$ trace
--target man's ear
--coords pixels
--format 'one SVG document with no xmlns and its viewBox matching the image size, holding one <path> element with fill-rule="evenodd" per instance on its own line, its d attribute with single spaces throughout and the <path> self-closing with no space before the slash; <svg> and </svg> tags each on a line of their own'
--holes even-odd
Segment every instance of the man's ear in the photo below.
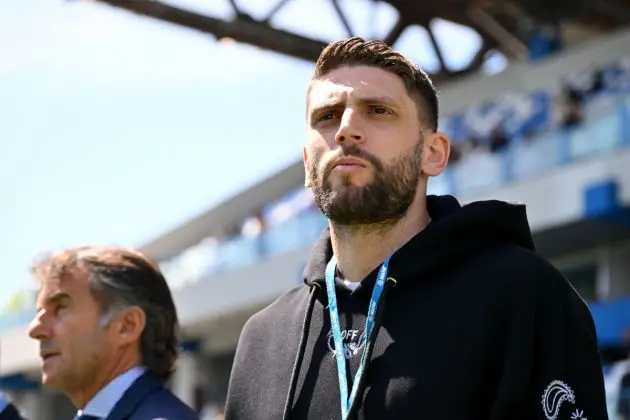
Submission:
<svg viewBox="0 0 630 420">
<path fill-rule="evenodd" d="M 450 143 L 446 133 L 440 132 L 436 132 L 424 137 L 424 143 L 422 161 L 422 171 L 428 176 L 436 176 L 443 172 L 447 167 L 450 154 Z"/>
<path fill-rule="evenodd" d="M 122 310 L 113 318 L 109 325 L 110 334 L 113 334 L 115 341 L 120 344 L 127 345 L 135 342 L 139 342 L 146 325 L 146 316 L 144 311 L 140 308 L 136 306 L 132 306 L 132 307 Z"/>
</svg>

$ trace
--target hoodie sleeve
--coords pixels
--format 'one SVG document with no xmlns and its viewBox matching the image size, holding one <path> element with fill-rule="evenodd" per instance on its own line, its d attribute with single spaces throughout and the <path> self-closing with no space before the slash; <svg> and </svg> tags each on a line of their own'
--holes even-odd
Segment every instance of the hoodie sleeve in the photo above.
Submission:
<svg viewBox="0 0 630 420">
<path fill-rule="evenodd" d="M 565 278 L 556 270 L 550 266 L 545 266 L 538 274 L 536 281 L 537 287 L 534 317 L 532 374 L 532 392 L 530 404 L 537 420 L 604 420 L 608 418 L 606 404 L 602 366 L 594 323 L 590 312 L 586 304 Z"/>
</svg>

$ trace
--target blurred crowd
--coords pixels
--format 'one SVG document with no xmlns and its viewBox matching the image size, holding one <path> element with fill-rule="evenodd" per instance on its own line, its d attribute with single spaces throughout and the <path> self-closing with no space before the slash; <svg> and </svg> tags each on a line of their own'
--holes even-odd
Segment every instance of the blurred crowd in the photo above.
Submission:
<svg viewBox="0 0 630 420">
<path fill-rule="evenodd" d="M 560 81 L 557 90 L 511 94 L 484 103 L 446 118 L 443 125 L 453 141 L 451 159 L 451 163 L 455 164 L 470 154 L 481 153 L 499 153 L 514 141 L 526 141 L 547 131 L 572 129 L 580 125 L 585 119 L 589 105 L 607 101 L 616 93 L 629 90 L 630 84 L 630 60 L 624 59 L 610 66 L 594 66 L 569 75 Z"/>
</svg>

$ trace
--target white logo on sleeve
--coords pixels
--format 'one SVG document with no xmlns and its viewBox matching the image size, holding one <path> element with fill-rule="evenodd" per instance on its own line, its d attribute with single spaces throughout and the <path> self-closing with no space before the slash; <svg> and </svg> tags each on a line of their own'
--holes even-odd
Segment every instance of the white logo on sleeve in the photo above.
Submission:
<svg viewBox="0 0 630 420">
<path fill-rule="evenodd" d="M 547 420 L 557 420 L 561 405 L 567 401 L 575 405 L 575 392 L 565 383 L 558 380 L 553 380 L 547 387 L 543 393 L 541 401 L 543 411 Z M 587 420 L 587 418 L 583 416 L 583 410 L 575 410 L 571 415 L 571 420 Z"/>
</svg>

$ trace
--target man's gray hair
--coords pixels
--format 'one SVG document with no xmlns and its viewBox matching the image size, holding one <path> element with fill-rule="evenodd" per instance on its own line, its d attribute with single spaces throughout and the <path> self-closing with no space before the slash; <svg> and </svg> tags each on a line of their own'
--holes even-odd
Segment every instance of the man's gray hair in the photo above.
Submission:
<svg viewBox="0 0 630 420">
<path fill-rule="evenodd" d="M 115 247 L 81 247 L 67 250 L 49 257 L 35 265 L 34 272 L 37 278 L 41 279 L 54 277 L 61 280 L 65 277 L 75 275 L 79 272 L 87 274 L 90 290 L 100 306 L 100 324 L 105 328 L 119 312 L 137 306 L 145 313 L 146 324 L 139 343 L 142 363 L 147 369 L 165 381 L 169 380 L 174 370 L 174 365 L 177 358 L 180 342 L 180 333 L 177 313 L 169 287 L 157 264 L 146 256 L 137 251 Z"/>
</svg>

